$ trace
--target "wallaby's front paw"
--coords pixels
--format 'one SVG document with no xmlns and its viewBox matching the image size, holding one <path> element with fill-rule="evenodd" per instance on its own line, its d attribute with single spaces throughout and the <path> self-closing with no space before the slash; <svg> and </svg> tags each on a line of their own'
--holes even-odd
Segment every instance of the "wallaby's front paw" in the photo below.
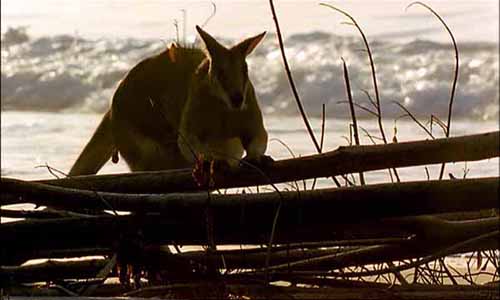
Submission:
<svg viewBox="0 0 500 300">
<path fill-rule="evenodd" d="M 241 160 L 240 165 L 242 167 L 250 168 L 254 167 L 261 168 L 265 168 L 269 167 L 274 163 L 274 159 L 270 156 L 264 155 L 262 155 L 256 158 L 254 157 L 249 157 L 247 156 Z"/>
</svg>

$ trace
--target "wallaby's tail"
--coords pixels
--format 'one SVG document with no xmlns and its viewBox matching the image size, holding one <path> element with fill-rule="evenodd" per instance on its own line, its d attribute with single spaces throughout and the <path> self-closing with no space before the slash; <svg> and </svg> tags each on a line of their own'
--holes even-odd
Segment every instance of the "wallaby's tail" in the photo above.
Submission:
<svg viewBox="0 0 500 300">
<path fill-rule="evenodd" d="M 101 122 L 91 138 L 69 172 L 69 176 L 85 175 L 96 174 L 112 155 L 115 148 L 112 137 L 110 113 L 109 110 L 104 116 Z"/>
</svg>

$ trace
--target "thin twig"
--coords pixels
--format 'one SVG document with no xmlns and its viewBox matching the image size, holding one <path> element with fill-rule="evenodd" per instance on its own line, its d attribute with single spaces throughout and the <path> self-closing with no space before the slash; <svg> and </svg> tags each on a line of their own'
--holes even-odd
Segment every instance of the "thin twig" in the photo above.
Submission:
<svg viewBox="0 0 500 300">
<path fill-rule="evenodd" d="M 375 140 L 376 139 L 380 139 L 381 141 L 381 138 L 377 137 L 374 136 L 369 133 L 365 128 L 360 126 L 359 128 L 360 128 L 371 141 L 375 146 L 377 144 Z"/>
<path fill-rule="evenodd" d="M 285 52 L 284 45 L 279 24 L 273 1 L 274 0 L 269 0 L 269 2 L 275 25 L 280 49 L 285 69 L 290 86 L 304 123 L 306 127 L 310 137 L 318 153 L 321 153 L 321 149 L 319 144 L 317 141 L 307 117 L 301 101 L 293 79 L 287 60 Z M 332 177 L 337 187 L 341 186 L 335 177 Z"/>
<path fill-rule="evenodd" d="M 435 123 L 439 125 L 439 126 L 443 131 L 446 135 L 446 124 L 436 116 L 432 114 L 431 113 L 430 125 L 431 133 L 432 131 L 432 127 L 433 123 Z"/>
<path fill-rule="evenodd" d="M 404 110 L 411 119 L 418 125 L 433 139 L 435 139 L 435 138 L 429 130 L 419 121 L 416 118 L 409 110 L 400 103 L 396 101 L 394 101 L 392 102 L 399 106 L 402 110 Z"/>
<path fill-rule="evenodd" d="M 72 177 L 68 174 L 45 163 L 45 165 L 37 166 L 34 168 L 40 168 L 42 167 L 47 168 L 50 174 L 51 174 L 59 180 L 59 176 L 57 176 L 56 172 L 62 175 L 67 178 L 71 178 Z M 107 207 L 113 212 L 115 216 L 119 216 L 117 212 L 110 203 L 105 200 L 99 193 L 99 192 L 95 190 L 91 187 L 87 188 L 96 194 L 102 203 Z"/>
<path fill-rule="evenodd" d="M 377 113 L 370 109 L 360 104 L 354 102 L 353 105 L 371 114 L 375 116 L 377 116 Z M 338 101 L 335 103 L 340 104 L 344 104 L 349 102 L 347 101 Z"/>
<path fill-rule="evenodd" d="M 268 141 L 270 142 L 275 141 L 282 145 L 289 153 L 292 157 L 292 158 L 296 158 L 296 156 L 292 149 L 288 146 L 285 142 L 278 138 L 273 138 Z M 295 187 L 298 192 L 299 188 L 297 181 L 294 181 Z M 303 180 L 303 184 L 306 185 L 305 180 Z"/>
<path fill-rule="evenodd" d="M 324 141 L 325 134 L 326 116 L 326 106 L 324 102 L 322 105 L 322 120 L 321 127 L 320 144 L 320 150 L 323 151 Z"/>
<path fill-rule="evenodd" d="M 322 106 L 322 110 L 321 119 L 322 120 L 321 125 L 320 145 L 320 149 L 322 153 L 323 150 L 325 133 L 326 115 L 326 106 L 323 102 Z M 312 190 L 314 190 L 316 185 L 317 179 L 318 178 L 314 178 L 313 183 L 311 187 Z"/>
<path fill-rule="evenodd" d="M 453 44 L 455 55 L 455 62 L 454 77 L 450 94 L 450 98 L 448 107 L 447 124 L 445 133 L 447 138 L 448 136 L 449 138 L 451 127 L 452 110 L 456 88 L 458 80 L 459 68 L 459 53 L 457 44 L 454 36 L 450 29 L 446 23 L 438 13 L 429 6 L 421 2 L 417 1 L 409 4 L 406 9 L 407 9 L 414 5 L 420 5 L 427 9 L 438 18 L 438 19 L 443 25 L 451 38 Z M 443 177 L 443 176 L 446 163 L 442 163 L 439 177 L 440 181 Z"/>
<path fill-rule="evenodd" d="M 68 177 L 68 174 L 57 169 L 52 167 L 46 162 L 44 165 L 39 165 L 34 167 L 37 168 L 46 168 L 49 173 L 53 176 L 58 179 L 60 179 L 60 177 L 55 173 L 58 173 L 64 176 L 64 177 Z"/>
<path fill-rule="evenodd" d="M 371 50 L 369 44 L 365 35 L 361 28 L 353 17 L 348 13 L 334 6 L 324 3 L 320 3 L 320 5 L 330 8 L 342 14 L 350 19 L 359 32 L 363 40 L 370 63 L 372 79 L 374 88 L 375 94 L 377 113 L 377 120 L 382 138 L 385 144 L 387 144 L 387 140 L 385 134 L 382 121 L 381 105 L 376 75 L 375 67 Z M 401 182 L 397 171 L 394 167 L 393 171 L 396 178 L 397 182 Z"/>
<path fill-rule="evenodd" d="M 179 30 L 179 26 L 178 21 L 177 19 L 174 19 L 173 24 L 175 28 L 176 36 L 176 43 L 179 44 L 180 44 Z"/>
<path fill-rule="evenodd" d="M 405 265 L 399 266 L 393 268 L 391 267 L 381 270 L 377 272 L 373 271 L 361 272 L 354 274 L 344 274 L 343 276 L 351 277 L 364 276 L 374 276 L 381 273 L 391 273 L 398 272 L 406 270 L 417 267 L 445 256 L 459 249 L 473 244 L 477 244 L 478 242 L 492 238 L 496 236 L 498 237 L 500 233 L 500 230 L 496 230 L 461 242 L 455 244 L 451 246 L 438 251 L 436 253 L 432 254 L 414 262 Z M 332 275 L 336 276 L 340 276 L 340 274 L 332 273 Z"/>
<path fill-rule="evenodd" d="M 344 79 L 346 87 L 346 92 L 349 103 L 349 104 L 353 126 L 354 140 L 356 145 L 359 146 L 360 144 L 358 130 L 357 121 L 354 108 L 351 89 L 350 84 L 348 69 L 345 61 L 344 58 L 341 58 L 343 62 Z M 365 181 L 363 172 L 359 172 L 360 181 L 361 185 L 365 185 Z"/>
<path fill-rule="evenodd" d="M 454 277 L 449 270 L 445 263 L 445 259 L 444 258 L 440 258 L 439 261 L 441 265 L 446 273 L 448 277 L 451 281 L 454 284 L 452 285 L 456 285 L 458 284 Z"/>
<path fill-rule="evenodd" d="M 210 20 L 215 16 L 217 11 L 217 7 L 215 3 L 212 0 L 211 2 L 212 8 L 212 12 L 206 19 L 202 24 L 200 27 L 203 28 L 207 25 Z M 197 42 L 199 37 L 200 36 L 196 35 L 193 43 L 195 46 Z"/>
<path fill-rule="evenodd" d="M 377 108 L 377 104 L 376 103 L 371 96 L 367 90 L 363 89 L 360 90 L 364 93 L 365 93 L 365 94 L 367 97 L 369 101 L 375 109 Z"/>
</svg>

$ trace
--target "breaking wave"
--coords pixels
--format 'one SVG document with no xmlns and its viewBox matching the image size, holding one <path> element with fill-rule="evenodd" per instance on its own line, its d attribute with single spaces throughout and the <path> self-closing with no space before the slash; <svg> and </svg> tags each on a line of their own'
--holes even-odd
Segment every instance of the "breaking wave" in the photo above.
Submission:
<svg viewBox="0 0 500 300">
<path fill-rule="evenodd" d="M 67 35 L 47 36 L 33 39 L 21 28 L 7 30 L 2 36 L 1 51 L 1 110 L 104 112 L 119 81 L 127 71 L 142 59 L 159 52 L 167 45 L 167 41 L 132 39 L 101 39 L 93 40 Z M 299 93 L 309 115 L 320 115 L 322 103 L 326 104 L 328 118 L 342 118 L 348 116 L 345 87 L 340 57 L 344 57 L 348 64 L 354 99 L 359 104 L 370 109 L 371 105 L 365 91 L 374 98 L 369 64 L 360 39 L 356 37 L 337 36 L 321 32 L 291 35 L 285 42 L 287 55 Z M 403 42 L 372 40 L 371 44 L 376 68 L 384 116 L 395 118 L 403 113 L 392 101 L 400 102 L 418 117 L 427 117 L 433 114 L 442 118 L 446 115 L 454 67 L 454 55 L 451 45 L 422 40 Z M 498 45 L 485 43 L 459 44 L 460 56 L 460 71 L 454 109 L 454 118 L 497 119 L 499 112 L 499 92 Z M 297 110 L 287 80 L 275 36 L 270 33 L 249 59 L 250 72 L 264 112 L 268 114 L 296 114 Z M 362 117 L 370 114 L 360 108 L 359 113 Z M 225 40 L 229 45 L 235 41 Z"/>
</svg>

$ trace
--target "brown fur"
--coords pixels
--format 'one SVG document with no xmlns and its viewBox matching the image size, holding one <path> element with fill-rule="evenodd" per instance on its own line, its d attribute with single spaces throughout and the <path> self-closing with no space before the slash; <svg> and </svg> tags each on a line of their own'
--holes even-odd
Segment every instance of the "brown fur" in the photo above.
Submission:
<svg viewBox="0 0 500 300">
<path fill-rule="evenodd" d="M 248 39 L 230 49 L 218 48 L 216 53 L 207 48 L 206 53 L 199 49 L 181 47 L 173 45 L 158 55 L 143 60 L 130 71 L 119 85 L 113 97 L 111 107 L 70 171 L 70 175 L 95 174 L 111 156 L 117 150 L 133 171 L 160 170 L 188 167 L 192 165 L 195 159 L 193 155 L 201 153 L 208 159 L 225 159 L 232 165 L 246 150 L 249 157 L 257 159 L 264 154 L 267 143 L 267 134 L 263 126 L 262 116 L 255 97 L 253 87 L 245 72 L 237 71 L 240 65 L 246 67 L 245 58 L 259 42 L 263 34 L 252 39 Z M 228 107 L 228 96 L 243 93 L 245 101 L 241 108 Z M 234 73 L 223 76 L 237 83 L 223 81 L 211 72 L 217 68 L 216 62 Z M 199 31 L 206 44 L 210 36 L 203 31 Z M 212 39 L 207 43 L 218 43 Z M 218 55 L 215 62 L 213 55 Z"/>
</svg>

